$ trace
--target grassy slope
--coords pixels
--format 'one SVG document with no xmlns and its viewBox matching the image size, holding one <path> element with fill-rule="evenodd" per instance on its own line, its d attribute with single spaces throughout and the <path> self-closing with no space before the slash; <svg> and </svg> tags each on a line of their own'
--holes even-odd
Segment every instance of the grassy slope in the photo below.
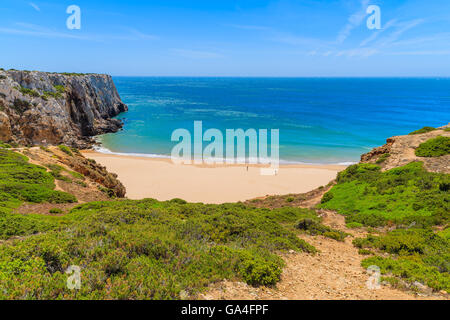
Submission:
<svg viewBox="0 0 450 320">
<path fill-rule="evenodd" d="M 429 140 L 423 143 L 416 149 L 415 154 L 421 157 L 438 157 L 450 154 L 450 138 L 448 137 L 439 136 Z"/>
<path fill-rule="evenodd" d="M 342 214 L 346 215 L 347 222 L 355 222 L 374 227 L 384 225 L 388 223 L 409 224 L 413 222 L 428 226 L 448 222 L 450 207 L 449 198 L 450 176 L 445 174 L 431 173 L 423 169 L 422 163 L 414 162 L 402 167 L 396 168 L 381 173 L 379 166 L 371 164 L 361 164 L 352 166 L 339 174 L 337 179 L 338 183 L 323 198 L 320 207 L 335 210 Z"/>
<path fill-rule="evenodd" d="M 34 165 L 28 163 L 28 159 L 24 156 L 6 149 L 0 148 L 0 239 L 6 239 L 12 236 L 18 236 L 27 235 L 48 230 L 54 227 L 57 223 L 56 219 L 52 217 L 44 217 L 36 215 L 18 215 L 11 212 L 16 208 L 24 201 L 35 203 L 47 202 L 56 203 L 61 203 L 76 202 L 76 197 L 67 193 L 53 190 L 55 186 L 53 176 L 47 172 L 45 168 Z"/>
<path fill-rule="evenodd" d="M 295 227 L 298 221 L 305 218 L 318 221 L 314 211 L 294 208 L 283 208 L 274 210 L 250 208 L 241 204 L 212 205 L 190 204 L 180 200 L 161 202 L 150 199 L 139 201 L 114 201 L 90 203 L 76 207 L 67 215 L 60 217 L 14 214 L 12 210 L 24 201 L 43 202 L 56 199 L 72 200 L 69 195 L 54 191 L 54 177 L 43 168 L 28 163 L 26 158 L 10 151 L 0 148 L 0 235 L 4 240 L 14 236 L 28 235 L 19 239 L 7 241 L 0 245 L 0 298 L 32 299 L 79 298 L 108 299 L 176 299 L 185 294 L 196 294 L 212 282 L 224 279 L 239 279 L 254 285 L 276 283 L 279 279 L 284 261 L 275 253 L 285 250 L 315 252 L 314 248 L 296 236 Z M 72 291 L 66 288 L 67 276 L 64 271 L 72 264 L 82 267 L 82 285 L 80 291 Z"/>
<path fill-rule="evenodd" d="M 378 166 L 370 164 L 353 165 L 338 175 L 337 184 L 323 198 L 320 207 L 335 210 L 345 215 L 347 222 L 351 225 L 380 226 L 389 225 L 394 226 L 398 229 L 379 236 L 370 235 L 365 239 L 358 239 L 354 242 L 357 247 L 375 249 L 377 254 L 363 261 L 363 267 L 367 268 L 372 265 L 378 266 L 385 275 L 389 274 L 397 278 L 390 278 L 391 283 L 400 278 L 409 283 L 416 281 L 421 282 L 436 290 L 450 290 L 450 244 L 448 224 L 450 217 L 450 175 L 431 173 L 424 170 L 421 162 L 414 162 L 405 166 L 381 172 Z M 445 228 L 436 234 L 431 227 L 439 224 Z M 378 253 L 389 253 L 387 257 Z"/>
<path fill-rule="evenodd" d="M 286 207 L 271 210 L 235 204 L 217 205 L 190 204 L 178 199 L 162 203 L 155 200 L 98 202 L 78 206 L 67 215 L 60 217 L 14 214 L 13 210 L 23 202 L 74 201 L 69 195 L 54 191 L 54 176 L 41 167 L 29 164 L 25 157 L 0 148 L 0 238 L 7 239 L 13 236 L 28 236 L 0 245 L 0 298 L 42 299 L 47 298 L 71 298 L 178 299 L 186 294 L 194 295 L 212 282 L 223 279 L 239 279 L 255 285 L 277 283 L 284 263 L 276 253 L 288 249 L 315 252 L 314 248 L 298 238 L 295 232 L 299 228 L 310 233 L 329 234 L 340 241 L 346 235 L 322 228 L 315 213 L 310 210 Z M 365 250 L 369 249 L 376 255 L 363 261 L 363 266 L 378 265 L 383 273 L 408 282 L 419 281 L 437 290 L 449 290 L 449 220 L 449 175 L 430 173 L 424 170 L 421 163 L 416 162 L 383 173 L 377 165 L 365 164 L 352 166 L 337 176 L 338 183 L 324 197 L 319 207 L 336 210 L 346 216 L 347 222 L 354 226 L 393 226 L 397 229 L 388 233 L 356 240 L 355 245 Z M 66 289 L 67 275 L 63 272 L 71 265 L 82 266 L 82 288 L 78 292 Z M 443 226 L 438 233 L 431 228 L 436 225 Z"/>
</svg>

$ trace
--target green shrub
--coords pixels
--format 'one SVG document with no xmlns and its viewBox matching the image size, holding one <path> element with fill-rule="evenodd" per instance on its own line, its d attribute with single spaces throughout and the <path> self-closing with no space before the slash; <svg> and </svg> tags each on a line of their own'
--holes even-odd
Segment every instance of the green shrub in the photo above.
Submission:
<svg viewBox="0 0 450 320">
<path fill-rule="evenodd" d="M 59 99 L 63 98 L 63 94 L 65 93 L 65 87 L 61 85 L 54 86 L 56 92 L 50 91 L 44 91 L 42 96 L 40 97 L 46 101 L 50 98 Z"/>
<path fill-rule="evenodd" d="M 55 164 L 46 164 L 45 166 L 51 170 L 50 173 L 55 179 L 71 183 L 73 181 L 69 177 L 62 175 L 62 172 L 65 172 L 71 175 L 71 176 L 76 179 L 83 180 L 86 178 L 81 174 L 67 169 L 59 165 Z"/>
<path fill-rule="evenodd" d="M 427 226 L 444 223 L 449 220 L 450 205 L 448 201 L 448 191 L 445 191 L 450 180 L 450 176 L 446 174 L 432 173 L 425 170 L 421 162 L 413 162 L 405 166 L 381 172 L 379 165 L 365 164 L 354 165 L 339 173 L 337 179 L 338 183 L 330 191 L 334 196 L 328 201 L 322 203 L 317 207 L 333 210 L 345 215 L 347 224 L 354 222 L 373 227 L 383 226 L 390 222 L 400 224 L 410 224 L 414 222 L 418 225 Z"/>
<path fill-rule="evenodd" d="M 50 203 L 60 204 L 67 203 L 76 203 L 77 201 L 76 197 L 71 194 L 65 192 L 59 191 L 53 191 L 49 196 L 47 200 Z"/>
<path fill-rule="evenodd" d="M 54 87 L 57 93 L 62 95 L 65 91 L 65 87 L 62 85 L 55 85 Z"/>
<path fill-rule="evenodd" d="M 358 252 L 360 255 L 373 255 L 375 254 L 371 251 L 367 249 L 359 249 Z"/>
<path fill-rule="evenodd" d="M 64 145 L 59 145 L 58 148 L 65 153 L 70 156 L 73 156 L 73 154 L 70 148 Z"/>
<path fill-rule="evenodd" d="M 352 229 L 359 228 L 363 227 L 363 224 L 356 222 L 350 222 L 346 224 L 346 227 Z"/>
<path fill-rule="evenodd" d="M 5 143 L 1 141 L 0 142 L 0 148 L 3 148 L 8 149 L 13 147 L 9 144 Z"/>
<path fill-rule="evenodd" d="M 304 218 L 299 221 L 297 225 L 297 229 L 305 231 L 309 234 L 314 235 L 322 235 L 333 239 L 339 241 L 343 241 L 347 235 L 346 233 L 341 231 L 335 230 L 327 226 L 320 224 L 317 220 L 309 218 Z"/>
<path fill-rule="evenodd" d="M 241 261 L 239 264 L 239 272 L 244 280 L 249 284 L 254 286 L 263 285 L 268 286 L 276 284 L 280 279 L 282 271 L 281 264 L 280 262 L 268 261 L 261 258 L 256 257 L 244 251 L 241 255 Z"/>
<path fill-rule="evenodd" d="M 22 114 L 26 111 L 30 109 L 32 105 L 27 101 L 16 98 L 15 99 L 12 106 L 10 107 L 12 108 L 19 114 L 21 115 Z"/>
<path fill-rule="evenodd" d="M 79 185 L 83 187 L 87 187 L 88 185 L 84 182 L 79 180 L 75 180 L 74 182 Z"/>
<path fill-rule="evenodd" d="M 151 199 L 138 201 L 128 200 L 90 203 L 77 206 L 67 215 L 50 217 L 58 223 L 52 230 L 0 246 L 0 286 L 6 290 L 0 290 L 0 298 L 33 299 L 179 299 L 181 290 L 194 296 L 213 282 L 225 279 L 240 279 L 251 285 L 272 285 L 279 281 L 284 262 L 275 252 L 290 250 L 314 252 L 313 248 L 276 221 L 293 215 L 300 216 L 311 213 L 303 209 L 292 208 L 277 211 L 247 207 L 242 204 L 209 205 L 185 203 L 174 201 L 161 202 Z M 82 288 L 76 292 L 66 289 L 67 276 L 64 272 L 69 265 L 82 265 Z"/>
<path fill-rule="evenodd" d="M 62 97 L 63 96 L 59 93 L 58 92 L 44 91 L 42 96 L 40 97 L 44 100 L 47 101 L 50 99 L 48 98 L 61 99 Z"/>
<path fill-rule="evenodd" d="M 416 281 L 425 284 L 436 291 L 443 290 L 449 291 L 450 287 L 450 278 L 448 273 L 440 273 L 437 268 L 428 266 L 415 260 L 415 259 L 403 257 L 397 259 L 377 257 L 370 257 L 362 261 L 362 266 L 366 268 L 372 265 L 377 265 L 380 269 L 382 274 L 392 275 L 412 284 Z"/>
<path fill-rule="evenodd" d="M 41 95 L 38 92 L 32 89 L 26 88 L 21 86 L 19 89 L 19 90 L 22 94 L 27 95 L 34 97 L 38 97 Z"/>
<path fill-rule="evenodd" d="M 437 130 L 436 128 L 427 126 L 421 129 L 414 131 L 408 134 L 410 135 L 414 135 L 419 134 L 426 133 Z"/>
<path fill-rule="evenodd" d="M 76 202 L 76 198 L 72 195 L 64 192 L 52 190 L 55 186 L 53 176 L 47 172 L 45 168 L 28 163 L 28 159 L 24 156 L 6 149 L 0 149 L 0 238 L 10 237 L 16 235 L 24 235 L 40 231 L 47 230 L 55 225 L 54 220 L 50 220 L 44 217 L 40 218 L 32 215 L 18 215 L 11 212 L 16 208 L 24 201 L 35 203 L 49 202 L 54 203 L 67 203 Z"/>
<path fill-rule="evenodd" d="M 445 155 L 450 154 L 450 137 L 439 136 L 429 140 L 419 145 L 415 152 L 416 155 L 422 157 L 437 157 Z"/>
<path fill-rule="evenodd" d="M 379 250 L 390 254 L 390 257 L 375 257 L 367 259 L 363 261 L 363 266 L 376 265 L 381 268 L 383 274 L 391 274 L 401 278 L 410 283 L 417 281 L 424 283 L 437 290 L 448 290 L 450 287 L 450 240 L 436 234 L 432 230 L 413 228 L 415 229 L 398 229 L 381 236 L 376 236 L 370 235 L 363 239 L 354 239 L 355 246 L 362 249 L 371 248 Z"/>
<path fill-rule="evenodd" d="M 380 164 L 385 162 L 391 155 L 388 153 L 386 153 L 382 155 L 377 159 L 376 164 Z"/>
<path fill-rule="evenodd" d="M 333 199 L 334 196 L 332 192 L 328 191 L 330 192 L 325 193 L 321 200 L 321 203 L 325 203 Z"/>
<path fill-rule="evenodd" d="M 102 192 L 106 194 L 109 198 L 113 199 L 117 196 L 116 195 L 113 189 L 107 188 L 102 186 L 98 186 L 98 189 Z"/>
<path fill-rule="evenodd" d="M 289 203 L 294 201 L 294 198 L 292 197 L 288 197 L 287 199 L 286 197 L 286 202 L 288 202 Z"/>
<path fill-rule="evenodd" d="M 53 208 L 49 210 L 49 213 L 52 214 L 62 214 L 64 211 L 62 209 L 58 208 Z"/>
<path fill-rule="evenodd" d="M 77 201 L 72 195 L 54 190 L 54 178 L 45 168 L 30 164 L 26 157 L 6 149 L 0 149 L 0 238 L 8 239 L 14 236 L 28 236 L 2 243 L 0 247 L 0 299 L 179 299 L 181 290 L 192 296 L 202 291 L 211 283 L 225 279 L 240 279 L 252 285 L 272 285 L 280 279 L 283 261 L 276 253 L 288 250 L 316 252 L 315 248 L 299 238 L 290 228 L 301 217 L 317 217 L 312 210 L 286 207 L 274 210 L 250 208 L 241 203 L 217 205 L 191 204 L 179 199 L 164 202 L 148 199 L 137 201 L 127 200 L 89 203 L 77 206 L 65 215 L 24 215 L 12 213 L 24 201 L 61 203 Z M 82 266 L 82 288 L 77 291 L 71 291 L 66 287 L 67 276 L 64 271 L 71 265 Z M 64 169 L 58 165 L 47 165 L 56 172 Z M 60 213 L 55 207 L 51 212 Z"/>
</svg>

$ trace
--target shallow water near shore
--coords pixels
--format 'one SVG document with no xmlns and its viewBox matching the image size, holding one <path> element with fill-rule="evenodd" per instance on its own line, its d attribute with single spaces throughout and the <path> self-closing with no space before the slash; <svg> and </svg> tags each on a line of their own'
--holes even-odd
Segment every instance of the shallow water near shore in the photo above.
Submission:
<svg viewBox="0 0 450 320">
<path fill-rule="evenodd" d="M 424 126 L 442 126 L 450 120 L 450 79 L 414 78 L 261 78 L 151 78 L 115 77 L 114 81 L 123 100 L 129 107 L 129 111 L 118 116 L 124 121 L 124 130 L 99 137 L 102 147 L 99 151 L 150 157 L 168 157 L 176 143 L 171 141 L 171 134 L 175 129 L 184 128 L 193 133 L 194 121 L 202 121 L 204 130 L 215 127 L 225 134 L 225 129 L 280 129 L 280 163 L 334 163 L 347 164 L 359 161 L 360 155 L 385 142 L 386 137 L 406 134 Z"/>
</svg>

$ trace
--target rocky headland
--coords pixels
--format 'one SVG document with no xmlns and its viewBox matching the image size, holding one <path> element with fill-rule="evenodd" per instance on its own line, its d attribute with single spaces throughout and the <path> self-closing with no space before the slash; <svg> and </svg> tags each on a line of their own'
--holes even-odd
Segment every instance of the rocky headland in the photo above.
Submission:
<svg viewBox="0 0 450 320">
<path fill-rule="evenodd" d="M 121 121 L 112 118 L 123 112 L 127 111 L 127 107 L 121 100 L 111 76 L 98 74 L 51 73 L 34 71 L 0 70 L 0 140 L 5 142 L 31 146 L 36 145 L 51 145 L 64 144 L 72 147 L 83 148 L 88 148 L 94 143 L 93 136 L 106 133 L 118 131 L 122 126 Z"/>
</svg>

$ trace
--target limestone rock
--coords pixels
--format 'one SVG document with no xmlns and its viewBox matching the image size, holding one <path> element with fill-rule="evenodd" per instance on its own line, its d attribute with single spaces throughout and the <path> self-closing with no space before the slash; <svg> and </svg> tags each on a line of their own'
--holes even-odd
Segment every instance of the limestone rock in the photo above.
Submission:
<svg viewBox="0 0 450 320">
<path fill-rule="evenodd" d="M 383 170 L 388 170 L 393 168 L 402 166 L 414 161 L 420 161 L 424 163 L 424 167 L 429 171 L 450 174 L 450 155 L 446 155 L 439 157 L 419 157 L 415 155 L 415 149 L 421 144 L 430 139 L 440 136 L 450 137 L 450 132 L 444 130 L 450 126 L 448 125 L 426 133 L 412 135 L 396 136 L 388 139 L 385 145 L 375 148 L 368 153 L 361 155 L 361 163 L 377 163 L 377 160 L 385 154 L 389 154 L 390 156 L 384 159 L 386 160 L 380 164 Z"/>
<path fill-rule="evenodd" d="M 9 118 L 5 113 L 0 111 L 0 140 L 3 141 L 10 141 L 12 137 L 11 128 Z"/>
<path fill-rule="evenodd" d="M 93 144 L 93 136 L 105 133 L 118 131 L 122 125 L 121 121 L 111 118 L 127 110 L 127 106 L 122 102 L 112 79 L 110 75 L 90 74 L 63 74 L 32 71 L 18 71 L 14 70 L 4 71 L 0 70 L 0 140 L 7 142 L 12 141 L 25 145 L 48 145 L 63 144 L 74 147 L 87 148 Z"/>
</svg>

